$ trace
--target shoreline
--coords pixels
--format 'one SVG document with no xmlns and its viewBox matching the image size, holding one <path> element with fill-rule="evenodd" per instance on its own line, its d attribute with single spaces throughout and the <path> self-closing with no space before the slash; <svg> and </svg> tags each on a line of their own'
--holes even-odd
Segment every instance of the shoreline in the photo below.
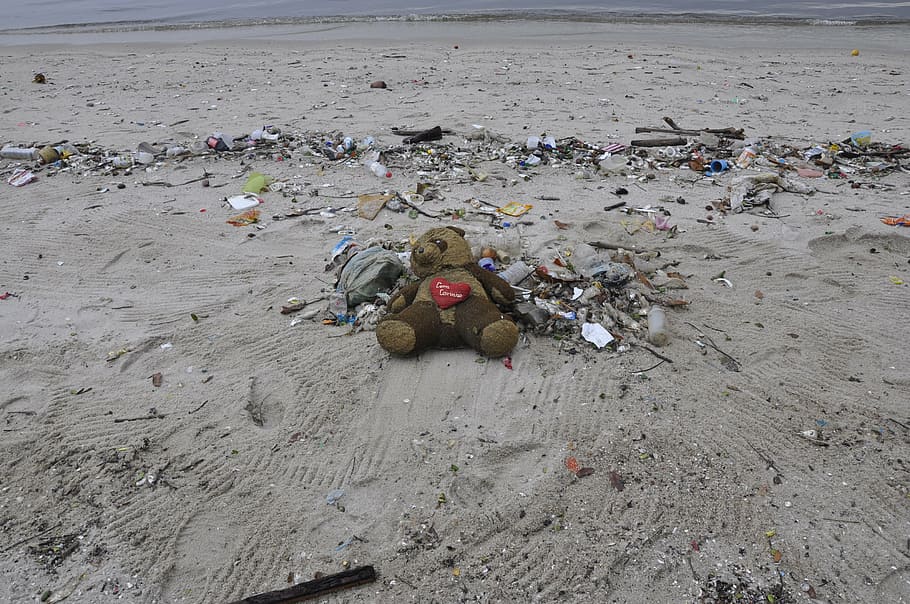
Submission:
<svg viewBox="0 0 910 604">
<path fill-rule="evenodd" d="M 0 48 L 134 44 L 155 47 L 172 44 L 210 44 L 225 43 L 248 45 L 264 42 L 325 44 L 343 42 L 391 46 L 442 41 L 483 46 L 495 39 L 494 46 L 505 41 L 522 45 L 539 45 L 553 37 L 570 36 L 562 41 L 602 43 L 605 35 L 611 44 L 664 44 L 694 48 L 722 49 L 791 50 L 819 49 L 824 50 L 860 48 L 864 50 L 898 53 L 910 52 L 910 39 L 904 24 L 885 23 L 857 25 L 839 24 L 811 24 L 797 20 L 765 23 L 737 19 L 702 22 L 624 19 L 615 21 L 579 20 L 542 16 L 538 18 L 478 19 L 310 19 L 216 22 L 174 25 L 160 24 L 118 24 L 47 27 L 0 31 Z"/>
</svg>

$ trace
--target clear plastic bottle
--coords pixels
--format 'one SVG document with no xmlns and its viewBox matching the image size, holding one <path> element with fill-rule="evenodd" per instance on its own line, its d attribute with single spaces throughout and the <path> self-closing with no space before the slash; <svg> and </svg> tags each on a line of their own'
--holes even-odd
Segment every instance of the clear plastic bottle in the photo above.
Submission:
<svg viewBox="0 0 910 604">
<path fill-rule="evenodd" d="M 668 344 L 670 338 L 668 322 L 664 309 L 658 306 L 652 306 L 648 313 L 648 333 L 649 341 L 656 346 L 662 347 Z"/>
<path fill-rule="evenodd" d="M 346 295 L 343 290 L 337 290 L 329 296 L 329 311 L 337 318 L 339 322 L 346 322 L 347 318 L 348 309 Z"/>
<path fill-rule="evenodd" d="M 391 178 L 392 174 L 387 167 L 378 161 L 374 161 L 369 164 L 369 170 L 376 176 L 382 178 Z"/>
<path fill-rule="evenodd" d="M 25 148 L 8 146 L 4 146 L 0 152 L 0 157 L 7 159 L 32 160 L 38 160 L 38 148 Z"/>
<path fill-rule="evenodd" d="M 499 277 L 500 277 L 512 285 L 517 285 L 532 273 L 533 269 L 520 260 L 510 266 L 509 268 L 498 273 Z"/>
<path fill-rule="evenodd" d="M 504 228 L 496 233 L 495 238 L 491 238 L 490 247 L 496 250 L 496 254 L 500 261 L 506 264 L 510 264 L 521 257 L 522 253 L 521 240 L 521 236 L 517 226 L 511 226 Z"/>
</svg>

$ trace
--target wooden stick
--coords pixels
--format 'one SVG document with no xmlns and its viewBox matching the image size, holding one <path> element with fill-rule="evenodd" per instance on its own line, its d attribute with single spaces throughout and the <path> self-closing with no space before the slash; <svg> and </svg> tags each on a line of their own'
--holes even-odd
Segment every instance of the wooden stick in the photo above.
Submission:
<svg viewBox="0 0 910 604">
<path fill-rule="evenodd" d="M 729 128 L 713 129 L 708 128 L 699 130 L 689 129 L 669 129 L 649 127 L 635 127 L 635 133 L 653 133 L 674 134 L 686 136 L 698 136 L 704 133 L 708 133 L 721 135 L 742 140 L 744 137 L 744 131 L 740 129 Z"/>
<path fill-rule="evenodd" d="M 650 367 L 646 368 L 647 369 L 633 371 L 630 373 L 635 374 L 639 374 L 647 372 L 656 368 L 660 366 L 667 361 L 663 360 L 665 359 L 661 359 L 655 364 Z"/>
<path fill-rule="evenodd" d="M 61 526 L 62 526 L 62 521 L 57 523 L 49 528 L 29 537 L 24 538 L 12 544 L 7 546 L 0 551 L 4 553 L 9 551 L 20 545 L 21 545 L 31 540 L 44 535 Z"/>
<path fill-rule="evenodd" d="M 600 249 L 605 249 L 617 251 L 620 250 L 625 250 L 635 252 L 645 252 L 645 250 L 640 249 L 635 245 L 621 245 L 598 241 L 589 241 L 587 245 Z"/>
<path fill-rule="evenodd" d="M 668 124 L 673 130 L 681 130 L 681 129 L 675 122 L 672 118 L 666 116 L 662 118 L 664 122 Z"/>
<path fill-rule="evenodd" d="M 204 172 L 203 176 L 183 182 L 175 184 L 164 181 L 142 182 L 141 184 L 144 186 L 155 186 L 172 187 L 181 186 L 198 182 L 210 177 L 208 173 Z"/>
<path fill-rule="evenodd" d="M 363 566 L 294 585 L 289 588 L 264 593 L 248 597 L 231 604 L 289 604 L 320 597 L 330 592 L 372 582 L 377 578 L 373 566 Z"/>
<path fill-rule="evenodd" d="M 673 146 L 687 145 L 687 141 L 685 138 L 677 137 L 668 138 L 632 140 L 630 143 L 632 147 L 650 147 Z"/>
<path fill-rule="evenodd" d="M 162 419 L 166 417 L 165 415 L 149 415 L 145 416 L 134 417 L 122 418 L 115 418 L 113 423 L 119 423 L 128 422 L 149 420 L 158 419 Z"/>
<path fill-rule="evenodd" d="M 662 361 L 664 361 L 672 364 L 673 360 L 661 354 L 649 347 L 645 345 L 639 343 L 637 345 L 650 353 Z"/>
</svg>

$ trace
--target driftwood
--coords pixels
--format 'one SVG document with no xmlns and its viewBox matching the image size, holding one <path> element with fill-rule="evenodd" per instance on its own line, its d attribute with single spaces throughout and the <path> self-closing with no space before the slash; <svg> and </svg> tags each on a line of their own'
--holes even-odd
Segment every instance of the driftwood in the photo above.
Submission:
<svg viewBox="0 0 910 604">
<path fill-rule="evenodd" d="M 637 140 L 633 140 L 629 143 L 634 147 L 650 147 L 673 146 L 679 146 L 686 145 L 687 141 L 685 138 L 677 137 L 667 138 Z"/>
<path fill-rule="evenodd" d="M 647 251 L 640 249 L 635 245 L 621 245 L 598 241 L 588 241 L 588 245 L 595 248 L 612 250 L 616 251 L 621 250 L 625 250 L 640 253 L 644 253 Z"/>
<path fill-rule="evenodd" d="M 420 131 L 413 134 L 409 135 L 404 139 L 403 143 L 408 144 L 412 144 L 429 141 L 440 140 L 443 135 L 443 131 L 440 126 L 436 126 L 424 131 Z"/>
<path fill-rule="evenodd" d="M 688 136 L 698 136 L 704 133 L 708 133 L 741 140 L 745 138 L 743 129 L 727 128 L 707 128 L 698 130 L 690 129 L 675 129 L 644 127 L 635 127 L 635 133 L 650 133 L 673 134 Z"/>
<path fill-rule="evenodd" d="M 666 116 L 662 118 L 673 130 L 679 130 L 681 129 L 675 122 L 672 118 Z"/>
<path fill-rule="evenodd" d="M 666 116 L 661 119 L 672 129 L 670 130 L 642 127 L 636 129 L 636 133 L 652 132 L 653 133 L 671 133 L 682 134 L 692 136 L 697 136 L 704 132 L 714 134 L 735 138 L 740 140 L 744 139 L 744 133 L 743 129 L 727 128 L 709 128 L 697 130 L 688 130 L 680 128 L 672 118 Z"/>
<path fill-rule="evenodd" d="M 377 578 L 373 566 L 363 566 L 298 584 L 288 588 L 264 593 L 248 597 L 231 604 L 288 604 L 321 597 L 330 592 L 372 582 Z"/>
<path fill-rule="evenodd" d="M 402 136 L 413 136 L 429 131 L 425 130 L 415 130 L 403 129 L 395 127 L 391 127 L 391 133 L 395 135 Z M 449 129 L 437 127 L 441 129 L 439 130 L 440 134 L 444 134 L 448 135 L 455 134 L 455 131 Z"/>
</svg>

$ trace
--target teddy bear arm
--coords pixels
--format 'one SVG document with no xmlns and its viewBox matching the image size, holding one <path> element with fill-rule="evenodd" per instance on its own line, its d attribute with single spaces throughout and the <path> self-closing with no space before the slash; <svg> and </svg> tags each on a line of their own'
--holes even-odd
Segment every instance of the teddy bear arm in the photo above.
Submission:
<svg viewBox="0 0 910 604">
<path fill-rule="evenodd" d="M 388 306 L 389 310 L 395 313 L 400 312 L 413 303 L 419 289 L 419 283 L 413 283 L 404 287 L 390 299 Z"/>
<path fill-rule="evenodd" d="M 514 291 L 506 281 L 497 275 L 476 265 L 468 265 L 467 268 L 472 274 L 481 284 L 489 296 L 495 303 L 503 305 L 508 305 L 514 302 L 515 295 Z"/>
</svg>

